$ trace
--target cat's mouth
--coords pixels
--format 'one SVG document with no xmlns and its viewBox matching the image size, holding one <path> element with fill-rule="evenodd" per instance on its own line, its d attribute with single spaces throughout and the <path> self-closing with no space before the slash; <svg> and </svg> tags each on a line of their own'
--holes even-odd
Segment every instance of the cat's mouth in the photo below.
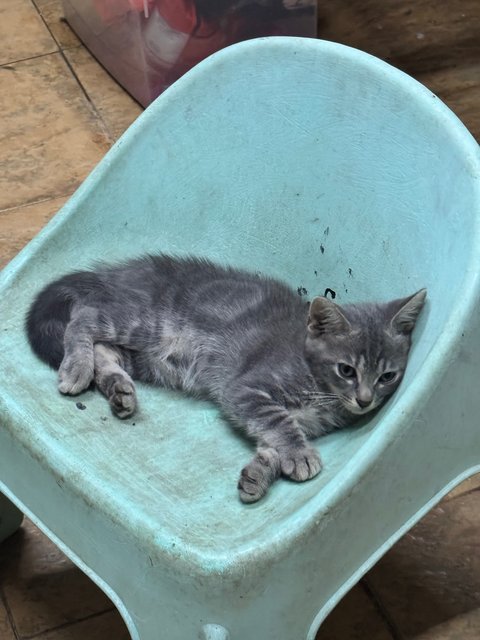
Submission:
<svg viewBox="0 0 480 640">
<path fill-rule="evenodd" d="M 376 409 L 379 403 L 373 400 L 368 406 L 362 407 L 354 400 L 349 400 L 345 399 L 343 402 L 345 409 L 350 413 L 358 416 L 367 414 Z"/>
</svg>

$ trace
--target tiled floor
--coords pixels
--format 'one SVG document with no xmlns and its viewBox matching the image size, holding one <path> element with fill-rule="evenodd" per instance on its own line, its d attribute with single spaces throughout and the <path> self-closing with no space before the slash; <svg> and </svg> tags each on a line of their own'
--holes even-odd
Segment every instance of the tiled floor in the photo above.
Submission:
<svg viewBox="0 0 480 640">
<path fill-rule="evenodd" d="M 7 263 L 64 203 L 113 142 L 142 110 L 96 63 L 61 18 L 60 0 L 0 0 L 0 267 Z M 318 640 L 479 640 L 480 632 L 480 478 L 473 478 L 459 487 L 407 534 L 338 605 L 319 631 Z M 320 35 L 362 48 L 391 61 L 427 84 L 449 104 L 479 139 L 480 133 L 480 17 L 479 0 L 419 0 L 399 3 L 395 0 L 331 0 L 320 4 Z M 0 640 L 128 640 L 129 635 L 118 613 L 105 595 L 49 542 L 28 520 L 20 530 L 0 547 Z"/>
</svg>

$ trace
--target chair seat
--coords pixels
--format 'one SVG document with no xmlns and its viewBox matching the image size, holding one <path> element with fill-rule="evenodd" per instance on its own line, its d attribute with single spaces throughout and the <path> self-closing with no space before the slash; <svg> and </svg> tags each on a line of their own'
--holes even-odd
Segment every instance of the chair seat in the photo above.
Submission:
<svg viewBox="0 0 480 640">
<path fill-rule="evenodd" d="M 318 477 L 303 485 L 286 480 L 276 483 L 267 498 L 259 504 L 246 507 L 239 501 L 236 486 L 241 469 L 253 455 L 253 447 L 218 415 L 216 408 L 209 401 L 185 398 L 178 392 L 138 385 L 140 409 L 132 418 L 122 421 L 112 415 L 105 398 L 93 389 L 76 397 L 61 396 L 56 389 L 56 372 L 39 364 L 24 343 L 22 387 L 18 385 L 19 369 L 15 366 L 2 388 L 9 405 L 19 411 L 12 436 L 27 448 L 32 456 L 46 461 L 60 484 L 131 529 L 132 533 L 154 541 L 161 550 L 176 556 L 182 550 L 197 556 L 200 563 L 222 562 L 225 558 L 255 550 L 267 552 L 279 531 L 288 532 L 316 521 L 342 488 L 342 477 L 370 436 L 380 416 L 366 426 L 346 430 L 315 441 L 326 467 Z M 25 340 L 21 331 L 12 331 L 11 337 L 17 345 Z M 314 498 L 316 502 L 314 511 L 309 506 Z"/>
</svg>

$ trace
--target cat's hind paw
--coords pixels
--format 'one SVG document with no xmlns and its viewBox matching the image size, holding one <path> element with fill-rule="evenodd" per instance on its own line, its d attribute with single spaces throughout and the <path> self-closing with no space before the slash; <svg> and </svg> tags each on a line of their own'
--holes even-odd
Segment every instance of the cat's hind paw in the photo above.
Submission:
<svg viewBox="0 0 480 640">
<path fill-rule="evenodd" d="M 240 500 L 245 503 L 250 503 L 255 502 L 262 498 L 267 492 L 270 486 L 280 475 L 280 460 L 278 452 L 272 448 L 261 448 L 249 464 L 245 466 L 241 473 L 238 486 Z"/>
<path fill-rule="evenodd" d="M 319 454 L 313 447 L 308 446 L 304 446 L 299 448 L 290 448 L 280 453 L 280 462 L 282 474 L 295 481 L 302 482 L 310 479 L 316 476 L 322 470 L 322 463 Z"/>
<path fill-rule="evenodd" d="M 136 409 L 137 403 L 135 387 L 132 381 L 120 375 L 116 375 L 109 390 L 108 398 L 111 409 L 116 416 L 123 419 L 132 415 Z"/>
</svg>

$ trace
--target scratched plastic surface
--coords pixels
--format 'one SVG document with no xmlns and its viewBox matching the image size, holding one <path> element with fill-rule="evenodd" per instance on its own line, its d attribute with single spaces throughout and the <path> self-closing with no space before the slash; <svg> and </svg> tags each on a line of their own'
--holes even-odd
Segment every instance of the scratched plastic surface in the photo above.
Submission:
<svg viewBox="0 0 480 640">
<path fill-rule="evenodd" d="M 0 445 L 0 486 L 51 530 L 97 580 L 109 578 L 92 564 L 66 523 L 37 509 L 27 482 L 5 453 L 23 451 L 54 479 L 59 493 L 83 501 L 167 567 L 181 558 L 190 564 L 190 583 L 197 592 L 196 571 L 260 575 L 263 560 L 290 556 L 297 540 L 332 521 L 326 516 L 345 502 L 392 448 L 409 436 L 407 468 L 412 471 L 412 485 L 406 486 L 379 532 L 361 530 L 349 546 L 343 577 L 319 592 L 317 608 L 304 597 L 296 613 L 307 618 L 305 634 L 285 619 L 282 633 L 271 624 L 258 638 L 297 639 L 306 635 L 314 615 L 345 590 L 348 578 L 449 482 L 479 461 L 480 443 L 464 415 L 465 449 L 449 466 L 433 460 L 421 491 L 415 496 L 415 475 L 431 442 L 453 449 L 460 447 L 437 405 L 436 425 L 430 426 L 428 402 L 458 358 L 464 336 L 472 331 L 473 314 L 478 315 L 479 223 L 479 158 L 476 144 L 453 114 L 427 89 L 375 58 L 340 45 L 305 39 L 270 38 L 236 45 L 208 59 L 166 91 L 130 128 L 56 217 L 0 275 L 1 336 Z M 199 255 L 284 278 L 308 298 L 332 288 L 340 302 L 395 298 L 428 287 L 429 302 L 416 331 L 415 342 L 406 378 L 395 398 L 365 425 L 316 441 L 326 466 L 319 476 L 305 485 L 279 480 L 263 501 L 247 507 L 237 500 L 236 483 L 239 471 L 252 455 L 252 447 L 223 421 L 210 403 L 139 385 L 140 413 L 123 423 L 110 415 L 105 399 L 92 390 L 77 398 L 61 397 L 56 390 L 56 375 L 30 353 L 23 331 L 23 318 L 34 293 L 46 282 L 67 270 L 88 267 L 97 259 L 120 260 L 149 250 Z M 134 636 L 142 625 L 118 603 Z M 394 493 L 403 484 L 397 477 L 378 481 Z M 178 629 L 196 613 L 194 607 L 178 616 Z M 460 397 L 465 389 L 457 379 L 447 388 Z M 122 585 L 112 584 L 113 595 L 127 601 Z M 312 569 L 302 569 L 302 580 L 314 580 Z M 243 630 L 231 638 L 257 638 Z M 335 573 L 335 558 L 322 560 Z M 220 595 L 218 612 L 229 609 Z M 478 336 L 466 348 L 473 355 Z M 168 638 L 187 637 L 171 630 Z"/>
</svg>

